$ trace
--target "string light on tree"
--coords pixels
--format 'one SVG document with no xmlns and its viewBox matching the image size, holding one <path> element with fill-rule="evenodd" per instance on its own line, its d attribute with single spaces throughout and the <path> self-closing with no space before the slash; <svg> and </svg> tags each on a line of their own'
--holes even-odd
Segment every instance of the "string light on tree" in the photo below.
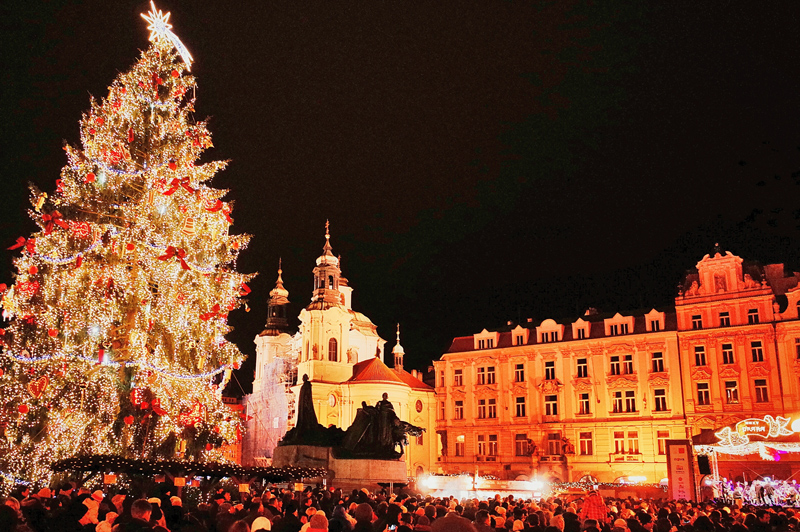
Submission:
<svg viewBox="0 0 800 532">
<path fill-rule="evenodd" d="M 241 436 L 241 416 L 222 402 L 221 395 L 232 371 L 245 357 L 226 339 L 228 314 L 246 303 L 247 283 L 253 276 L 236 272 L 237 255 L 247 246 L 249 235 L 230 235 L 232 205 L 223 199 L 227 191 L 210 187 L 211 178 L 227 164 L 221 160 L 198 164 L 199 156 L 213 144 L 205 122 L 193 121 L 195 79 L 187 73 L 193 58 L 172 31 L 168 16 L 151 5 L 151 12 L 143 16 L 149 23 L 151 45 L 128 72 L 118 75 L 103 100 L 93 100 L 80 122 L 80 146 L 65 146 L 67 161 L 51 195 L 32 188 L 30 214 L 40 231 L 18 240 L 8 248 L 15 252 L 16 284 L 0 289 L 4 317 L 11 321 L 0 332 L 0 415 L 8 421 L 0 445 L 0 469 L 12 478 L 39 483 L 48 482 L 51 463 L 79 454 L 115 455 L 131 459 L 166 459 L 223 460 L 218 447 Z"/>
</svg>

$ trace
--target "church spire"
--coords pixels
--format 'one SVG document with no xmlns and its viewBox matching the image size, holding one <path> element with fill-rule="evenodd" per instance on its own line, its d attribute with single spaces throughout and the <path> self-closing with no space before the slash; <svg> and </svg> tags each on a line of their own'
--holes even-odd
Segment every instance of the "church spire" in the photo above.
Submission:
<svg viewBox="0 0 800 532">
<path fill-rule="evenodd" d="M 283 285 L 282 274 L 282 260 L 279 258 L 278 274 L 275 287 L 269 292 L 268 309 L 268 315 L 266 328 L 259 336 L 277 336 L 284 332 L 288 332 L 287 308 L 289 303 L 288 292 Z"/>
<path fill-rule="evenodd" d="M 403 369 L 404 350 L 400 343 L 400 326 L 398 322 L 397 326 L 396 339 L 396 344 L 392 350 L 394 357 L 394 369 Z"/>
</svg>

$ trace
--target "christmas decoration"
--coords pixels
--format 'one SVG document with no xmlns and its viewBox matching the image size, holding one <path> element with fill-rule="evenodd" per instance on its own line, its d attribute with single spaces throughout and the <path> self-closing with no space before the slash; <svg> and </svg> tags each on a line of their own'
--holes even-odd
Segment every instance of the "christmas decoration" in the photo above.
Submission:
<svg viewBox="0 0 800 532">
<path fill-rule="evenodd" d="M 46 486 L 52 474 L 48 464 L 80 454 L 136 461 L 175 458 L 184 441 L 184 459 L 222 461 L 221 444 L 240 438 L 241 421 L 221 399 L 232 369 L 245 358 L 231 342 L 220 341 L 229 331 L 227 314 L 245 304 L 246 284 L 253 276 L 236 272 L 238 249 L 247 247 L 248 235 L 229 235 L 231 206 L 222 199 L 226 192 L 209 187 L 210 179 L 227 165 L 223 161 L 196 162 L 211 142 L 205 123 L 193 120 L 195 80 L 188 72 L 192 57 L 170 28 L 168 17 L 153 6 L 147 18 L 152 43 L 128 72 L 118 75 L 105 98 L 93 100 L 80 122 L 81 146 L 66 146 L 67 163 L 56 183 L 56 193 L 48 195 L 32 188 L 30 215 L 40 229 L 28 238 L 20 236 L 9 249 L 15 252 L 16 284 L 1 291 L 4 316 L 11 321 L 0 332 L 0 404 L 19 415 L 0 441 L 0 471 L 17 480 Z M 212 319 L 202 319 L 198 308 L 207 310 L 222 301 L 226 310 L 215 310 Z M 210 211 L 202 198 L 214 199 Z"/>
</svg>

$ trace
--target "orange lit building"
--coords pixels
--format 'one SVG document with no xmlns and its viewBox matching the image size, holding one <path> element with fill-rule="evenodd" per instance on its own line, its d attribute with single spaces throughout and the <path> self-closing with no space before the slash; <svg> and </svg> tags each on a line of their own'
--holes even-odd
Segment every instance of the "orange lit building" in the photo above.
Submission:
<svg viewBox="0 0 800 532">
<path fill-rule="evenodd" d="M 535 479 L 574 481 L 591 478 L 608 483 L 624 477 L 646 477 L 648 482 L 657 482 L 666 476 L 665 440 L 686 437 L 683 407 L 680 391 L 680 369 L 674 315 L 653 310 L 646 314 L 633 316 L 589 314 L 569 324 L 561 324 L 549 319 L 536 326 L 518 326 L 495 332 L 485 330 L 472 336 L 456 338 L 447 352 L 434 364 L 437 377 L 438 425 L 441 447 L 440 466 L 444 472 L 476 471 L 506 479 Z"/>
<path fill-rule="evenodd" d="M 685 278 L 676 301 L 676 309 L 685 395 L 686 420 L 697 443 L 716 444 L 719 439 L 714 433 L 745 419 L 761 419 L 767 416 L 795 419 L 800 412 L 800 322 L 798 316 L 800 273 L 785 272 L 782 263 L 763 266 L 743 261 L 740 257 L 717 250 L 713 256 L 706 255 Z M 780 460 L 770 459 L 775 450 L 764 449 L 765 440 L 751 438 L 753 445 L 726 449 L 730 454 L 717 452 L 720 476 L 752 480 L 758 474 L 787 478 L 800 469 L 800 454 L 789 452 Z M 757 465 L 742 457 L 750 450 Z"/>
<path fill-rule="evenodd" d="M 607 482 L 633 477 L 648 482 L 658 482 L 667 476 L 664 441 L 703 434 L 710 444 L 718 440 L 714 432 L 740 420 L 768 415 L 790 418 L 800 413 L 800 323 L 798 315 L 800 273 L 785 274 L 783 265 L 744 265 L 738 256 L 717 254 L 704 257 L 685 279 L 674 313 L 652 310 L 647 313 L 604 315 L 591 312 L 571 323 L 559 323 L 548 319 L 537 325 L 531 323 L 455 338 L 448 352 L 435 362 L 440 470 L 447 473 L 466 472 L 494 475 L 506 479 L 554 479 L 572 481 L 591 478 Z M 742 456 L 732 456 L 727 466 L 721 457 L 719 473 L 737 478 L 735 464 Z M 785 458 L 781 467 L 769 462 L 763 467 L 781 473 L 797 469 Z"/>
</svg>

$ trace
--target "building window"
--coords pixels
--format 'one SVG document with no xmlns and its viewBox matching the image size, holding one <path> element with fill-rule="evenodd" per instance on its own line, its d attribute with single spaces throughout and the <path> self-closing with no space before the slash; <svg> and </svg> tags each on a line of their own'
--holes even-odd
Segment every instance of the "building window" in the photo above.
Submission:
<svg viewBox="0 0 800 532">
<path fill-rule="evenodd" d="M 590 414 L 590 396 L 588 392 L 586 393 L 579 393 L 579 414 Z"/>
<path fill-rule="evenodd" d="M 454 386 L 463 386 L 463 370 L 461 369 L 455 369 L 454 372 L 454 383 L 453 381 Z"/>
<path fill-rule="evenodd" d="M 657 431 L 657 441 L 658 455 L 666 455 L 666 443 L 670 436 L 669 431 Z"/>
<path fill-rule="evenodd" d="M 486 347 L 486 342 L 484 339 L 480 339 L 479 341 L 478 339 L 478 348 L 481 349 L 485 349 Z"/>
<path fill-rule="evenodd" d="M 614 437 L 614 444 L 615 454 L 621 454 L 625 452 L 625 435 L 624 431 L 616 431 L 613 433 Z"/>
<path fill-rule="evenodd" d="M 704 346 L 695 346 L 694 350 L 695 354 L 695 362 L 696 366 L 706 366 L 706 357 L 705 350 Z"/>
<path fill-rule="evenodd" d="M 495 367 L 493 366 L 489 366 L 491 367 L 487 367 L 486 376 L 486 384 L 495 384 Z"/>
<path fill-rule="evenodd" d="M 702 383 L 697 383 L 697 405 L 710 405 L 710 396 L 709 383 L 705 382 L 700 382 Z"/>
<path fill-rule="evenodd" d="M 465 456 L 465 435 L 461 434 L 456 437 L 455 448 L 455 456 L 460 457 Z"/>
<path fill-rule="evenodd" d="M 515 364 L 514 377 L 515 382 L 525 382 L 525 374 L 524 363 Z"/>
<path fill-rule="evenodd" d="M 528 443 L 527 434 L 515 434 L 514 446 L 515 450 L 515 456 L 528 456 Z"/>
<path fill-rule="evenodd" d="M 561 455 L 562 445 L 561 433 L 548 433 L 547 437 L 548 447 L 548 455 Z"/>
<path fill-rule="evenodd" d="M 488 340 L 487 338 L 487 348 L 489 348 L 490 349 L 494 347 L 494 340 L 493 338 L 489 338 Z"/>
<path fill-rule="evenodd" d="M 692 329 L 702 329 L 702 316 L 700 315 L 693 315 L 691 319 L 692 323 Z"/>
<path fill-rule="evenodd" d="M 542 339 L 542 343 L 546 343 L 559 341 L 558 340 L 558 335 L 557 331 L 553 331 L 549 332 L 543 332 L 541 336 Z"/>
<path fill-rule="evenodd" d="M 800 359 L 800 338 L 795 338 L 795 341 L 796 357 L 799 361 Z"/>
<path fill-rule="evenodd" d="M 488 418 L 496 418 L 497 416 L 497 410 L 496 399 L 492 398 L 488 400 Z"/>
<path fill-rule="evenodd" d="M 544 375 L 545 380 L 555 380 L 555 361 L 546 361 L 545 364 L 545 377 Z"/>
<path fill-rule="evenodd" d="M 524 344 L 524 336 L 520 334 L 519 335 L 515 335 L 515 345 L 520 346 Z"/>
<path fill-rule="evenodd" d="M 624 411 L 623 406 L 623 396 L 621 391 L 614 391 L 613 394 L 613 400 L 612 404 L 614 413 L 619 413 Z"/>
<path fill-rule="evenodd" d="M 627 431 L 627 440 L 628 450 L 627 448 L 629 454 L 639 454 L 639 450 L 638 431 Z"/>
<path fill-rule="evenodd" d="M 439 420 L 444 420 L 445 418 L 445 402 L 441 401 L 443 402 L 439 402 L 439 406 L 438 417 Z"/>
<path fill-rule="evenodd" d="M 720 327 L 727 327 L 731 325 L 730 318 L 730 313 L 727 311 L 723 311 L 725 312 L 720 312 L 719 315 Z"/>
<path fill-rule="evenodd" d="M 724 385 L 725 389 L 726 404 L 739 404 L 739 398 L 738 381 L 725 381 Z"/>
<path fill-rule="evenodd" d="M 515 413 L 516 417 L 526 417 L 526 403 L 524 395 L 523 397 L 515 397 Z"/>
<path fill-rule="evenodd" d="M 759 403 L 768 402 L 769 400 L 768 394 L 767 383 L 766 379 L 755 379 L 755 387 L 756 397 L 755 401 Z"/>
<path fill-rule="evenodd" d="M 338 357 L 337 340 L 334 338 L 330 338 L 328 346 L 328 360 L 334 362 L 338 361 Z"/>
<path fill-rule="evenodd" d="M 480 456 L 486 456 L 487 453 L 486 436 L 481 434 L 477 436 L 477 454 Z"/>
<path fill-rule="evenodd" d="M 545 398 L 545 414 L 549 416 L 554 416 L 558 414 L 558 410 L 557 395 L 546 395 Z"/>
<path fill-rule="evenodd" d="M 577 339 L 585 339 L 586 337 L 586 330 L 583 328 L 579 328 L 581 329 L 577 329 L 577 334 L 578 332 Z"/>
<path fill-rule="evenodd" d="M 764 362 L 764 356 L 763 349 L 761 341 L 751 341 L 750 345 L 751 345 L 752 362 Z"/>
<path fill-rule="evenodd" d="M 455 403 L 455 407 L 454 411 L 455 415 L 455 419 L 459 420 L 464 419 L 464 405 L 463 400 L 456 400 Z"/>
<path fill-rule="evenodd" d="M 588 364 L 586 358 L 577 359 L 577 378 L 584 378 L 588 377 Z"/>
<path fill-rule="evenodd" d="M 733 344 L 727 343 L 722 345 L 722 350 L 723 364 L 734 364 L 735 362 L 734 352 L 733 348 Z"/>
<path fill-rule="evenodd" d="M 486 368 L 482 367 L 478 367 L 480 368 L 477 368 L 477 384 L 482 385 L 486 384 Z"/>
<path fill-rule="evenodd" d="M 494 434 L 489 435 L 488 448 L 488 455 L 495 458 L 498 454 L 498 435 Z"/>
<path fill-rule="evenodd" d="M 748 312 L 748 324 L 758 324 L 759 322 L 759 314 L 758 309 L 749 309 Z"/>
<path fill-rule="evenodd" d="M 620 375 L 621 373 L 619 356 L 610 356 L 610 371 L 611 375 Z"/>
<path fill-rule="evenodd" d="M 579 432 L 579 449 L 580 455 L 588 456 L 593 454 L 593 441 L 591 432 Z"/>
<path fill-rule="evenodd" d="M 651 332 L 655 332 L 660 331 L 661 327 L 660 320 L 651 320 L 650 323 Z"/>
<path fill-rule="evenodd" d="M 655 352 L 651 354 L 652 370 L 653 373 L 657 373 L 664 372 L 664 358 L 662 352 Z"/>
<path fill-rule="evenodd" d="M 631 390 L 625 391 L 625 404 L 626 412 L 636 412 L 636 406 L 635 391 Z"/>
<path fill-rule="evenodd" d="M 420 435 L 416 437 L 416 444 L 421 446 L 422 445 L 424 444 L 423 435 L 424 434 L 420 434 Z"/>
<path fill-rule="evenodd" d="M 446 385 L 445 376 L 445 372 L 443 371 L 439 373 L 440 387 L 445 387 Z"/>
<path fill-rule="evenodd" d="M 478 418 L 481 419 L 487 419 L 486 399 L 479 399 L 478 402 Z"/>
<path fill-rule="evenodd" d="M 624 373 L 627 374 L 633 374 L 634 372 L 633 359 L 632 355 L 624 355 L 623 368 Z"/>
<path fill-rule="evenodd" d="M 666 389 L 654 389 L 654 410 L 660 412 L 667 411 Z"/>
</svg>

